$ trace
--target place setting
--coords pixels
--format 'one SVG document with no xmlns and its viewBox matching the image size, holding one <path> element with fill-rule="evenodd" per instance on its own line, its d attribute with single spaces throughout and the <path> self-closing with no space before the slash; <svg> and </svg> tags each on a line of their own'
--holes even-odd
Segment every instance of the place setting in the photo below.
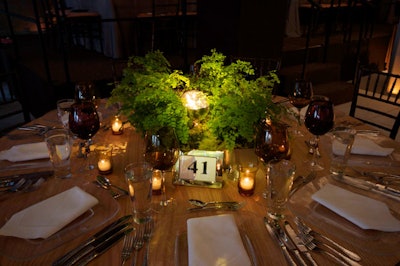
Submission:
<svg viewBox="0 0 400 266">
<path fill-rule="evenodd" d="M 357 135 L 357 130 L 348 125 L 338 125 L 328 133 L 330 141 L 326 142 L 328 152 L 324 155 L 330 158 L 329 174 L 321 177 L 310 183 L 306 184 L 291 195 L 288 201 L 288 208 L 295 218 L 295 222 L 300 226 L 305 223 L 317 231 L 329 232 L 334 231 L 336 238 L 365 252 L 373 252 L 378 255 L 389 254 L 396 251 L 393 247 L 398 240 L 400 229 L 400 210 L 398 206 L 400 199 L 396 174 L 396 165 L 385 169 L 372 165 L 354 164 L 353 157 L 363 153 L 364 158 L 368 156 L 371 161 L 373 157 L 390 155 L 395 149 L 382 147 L 369 139 L 365 140 Z"/>
<path fill-rule="evenodd" d="M 5 256 L 18 260 L 28 260 L 42 255 L 68 242 L 84 233 L 99 227 L 106 223 L 116 215 L 120 208 L 117 202 L 105 191 L 98 188 L 93 184 L 76 180 L 51 179 L 40 186 L 37 190 L 30 193 L 13 194 L 13 195 L 3 199 L 2 204 L 13 207 L 3 211 L 3 218 L 0 222 L 0 253 Z"/>
</svg>

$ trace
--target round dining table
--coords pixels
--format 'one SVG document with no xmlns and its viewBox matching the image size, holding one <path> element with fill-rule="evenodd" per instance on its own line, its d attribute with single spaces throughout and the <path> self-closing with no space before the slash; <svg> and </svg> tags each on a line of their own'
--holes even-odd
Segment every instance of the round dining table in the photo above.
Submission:
<svg viewBox="0 0 400 266">
<path fill-rule="evenodd" d="M 248 254 L 254 265 L 289 265 L 278 242 L 268 233 L 264 221 L 267 211 L 266 200 L 263 195 L 266 184 L 265 166 L 261 164 L 257 173 L 255 193 L 251 196 L 239 195 L 237 180 L 230 175 L 227 170 L 222 173 L 222 188 L 178 185 L 173 183 L 172 173 L 167 173 L 166 184 L 166 197 L 173 199 L 167 207 L 160 206 L 161 195 L 153 195 L 153 217 L 155 224 L 148 248 L 148 265 L 188 265 L 188 241 L 187 221 L 192 218 L 230 214 L 234 217 Z M 66 179 L 48 177 L 44 183 L 33 191 L 4 192 L 0 194 L 0 227 L 4 225 L 12 214 L 71 187 L 77 186 L 95 196 L 99 201 L 89 214 L 69 224 L 54 235 L 46 239 L 21 239 L 14 237 L 0 236 L 0 265 L 49 265 L 114 221 L 125 215 L 132 214 L 132 204 L 129 196 L 122 196 L 115 199 L 108 190 L 101 188 L 94 182 L 99 174 L 97 168 L 91 169 L 87 167 L 96 160 L 94 153 L 89 153 L 88 158 L 78 158 L 79 139 L 75 139 L 71 159 L 72 178 Z M 320 159 L 324 166 L 324 170 L 316 172 L 315 178 L 292 194 L 285 213 L 286 219 L 297 231 L 294 221 L 295 216 L 299 216 L 318 232 L 333 239 L 342 245 L 358 254 L 361 258 L 360 265 L 396 265 L 400 260 L 400 232 L 384 232 L 360 229 L 347 220 L 317 204 L 309 198 L 309 191 L 317 191 L 321 186 L 321 180 L 329 180 L 330 134 L 321 137 L 320 148 Z M 128 190 L 124 175 L 124 167 L 129 163 L 143 161 L 144 142 L 142 134 L 136 131 L 132 125 L 125 123 L 122 135 L 111 134 L 111 120 L 117 111 L 103 99 L 99 105 L 102 120 L 100 129 L 93 138 L 93 147 L 104 143 L 113 145 L 113 171 L 106 176 L 112 184 Z M 296 119 L 289 114 L 284 120 L 291 125 L 290 130 L 297 128 L 302 131 L 303 136 L 291 134 L 291 159 L 296 165 L 296 177 L 307 177 L 312 172 L 308 164 L 312 157 L 306 142 L 312 137 L 303 124 L 298 128 Z M 377 138 L 380 145 L 394 148 L 393 156 L 383 158 L 363 156 L 348 161 L 360 169 L 377 169 L 400 173 L 400 144 L 380 134 Z M 0 178 L 14 175 L 52 170 L 48 159 L 18 162 L 0 161 Z M 34 131 L 25 131 L 16 129 L 0 139 L 0 152 L 9 149 L 16 145 L 44 141 L 44 135 Z M 196 199 L 204 201 L 236 201 L 242 203 L 242 207 L 236 210 L 210 209 L 192 211 L 188 199 Z M 120 265 L 123 240 L 118 242 L 88 264 L 90 265 Z M 29 123 L 29 125 L 39 124 L 51 127 L 60 127 L 56 109 Z M 336 123 L 345 123 L 354 125 L 358 129 L 370 128 L 345 114 L 337 112 Z M 337 262 L 320 252 L 314 250 L 310 252 L 318 265 L 337 265 Z M 147 249 L 142 247 L 137 254 L 137 265 L 142 265 Z M 398 201 L 379 195 L 375 197 L 395 206 L 400 205 Z M 359 190 L 344 184 L 336 184 L 355 192 Z M 287 99 L 277 98 L 277 104 L 288 104 Z M 134 259 L 133 254 L 125 265 L 131 265 Z"/>
</svg>

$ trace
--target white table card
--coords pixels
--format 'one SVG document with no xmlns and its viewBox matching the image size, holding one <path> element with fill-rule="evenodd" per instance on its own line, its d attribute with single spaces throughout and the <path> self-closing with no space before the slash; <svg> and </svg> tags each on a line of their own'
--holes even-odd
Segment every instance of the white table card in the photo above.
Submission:
<svg viewBox="0 0 400 266">
<path fill-rule="evenodd" d="M 191 180 L 211 182 L 211 183 L 216 181 L 217 158 L 213 157 L 200 156 L 186 155 L 182 155 L 179 159 L 179 178 L 186 180 Z"/>
</svg>

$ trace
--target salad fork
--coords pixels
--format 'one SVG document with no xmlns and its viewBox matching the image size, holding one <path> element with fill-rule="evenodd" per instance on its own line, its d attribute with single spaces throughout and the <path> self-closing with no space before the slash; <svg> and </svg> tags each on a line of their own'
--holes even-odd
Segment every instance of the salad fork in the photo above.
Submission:
<svg viewBox="0 0 400 266">
<path fill-rule="evenodd" d="M 310 237 L 312 237 L 310 234 L 312 233 L 324 239 L 334 246 L 340 250 L 350 258 L 356 261 L 360 261 L 362 259 L 356 253 L 349 250 L 333 240 L 328 237 L 321 234 L 312 230 L 310 227 L 303 223 L 299 217 L 295 217 L 295 222 L 299 230 L 303 235 L 310 235 Z"/>
<path fill-rule="evenodd" d="M 134 240 L 134 236 L 132 234 L 128 234 L 124 236 L 123 250 L 122 248 L 121 259 L 122 259 L 121 266 L 124 265 L 127 260 L 128 260 L 132 253 L 133 249 Z"/>
</svg>

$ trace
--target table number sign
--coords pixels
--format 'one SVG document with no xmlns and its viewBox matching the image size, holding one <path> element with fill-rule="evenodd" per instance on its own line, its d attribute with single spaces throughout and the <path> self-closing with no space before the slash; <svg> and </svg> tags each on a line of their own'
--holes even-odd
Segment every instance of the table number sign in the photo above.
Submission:
<svg viewBox="0 0 400 266">
<path fill-rule="evenodd" d="M 176 185 L 195 186 L 213 188 L 222 188 L 223 186 L 222 175 L 219 175 L 218 169 L 221 170 L 221 162 L 223 161 L 224 153 L 221 151 L 212 151 L 196 150 L 192 150 L 185 155 L 181 155 L 178 161 L 176 171 L 177 174 L 174 179 L 174 184 Z"/>
<path fill-rule="evenodd" d="M 179 178 L 186 180 L 191 180 L 211 182 L 216 182 L 217 162 L 217 157 L 211 157 L 191 155 L 182 155 L 179 159 Z"/>
</svg>

